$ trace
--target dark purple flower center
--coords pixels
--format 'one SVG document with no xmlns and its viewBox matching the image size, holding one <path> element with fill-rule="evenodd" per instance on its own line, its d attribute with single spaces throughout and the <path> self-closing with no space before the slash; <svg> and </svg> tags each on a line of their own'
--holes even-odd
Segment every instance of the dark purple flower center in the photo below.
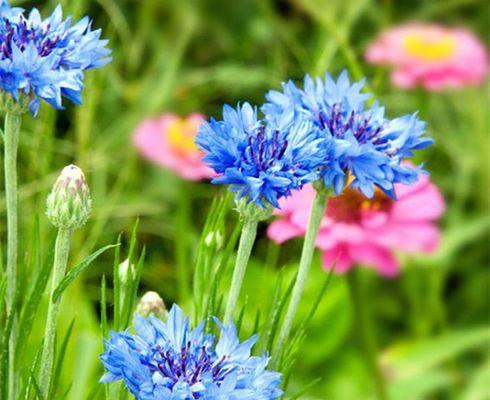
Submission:
<svg viewBox="0 0 490 400">
<path fill-rule="evenodd" d="M 40 29 L 28 25 L 27 20 L 21 16 L 18 23 L 13 23 L 5 18 L 0 19 L 0 59 L 12 58 L 12 44 L 14 44 L 23 52 L 30 43 L 34 43 L 39 55 L 45 57 L 51 54 L 56 49 L 66 46 L 66 37 L 62 37 L 58 34 L 49 34 L 50 26 L 48 23 Z"/>
<path fill-rule="evenodd" d="M 191 386 L 201 381 L 203 375 L 208 374 L 212 376 L 214 382 L 219 385 L 231 370 L 224 368 L 225 357 L 217 361 L 215 354 L 210 351 L 210 347 L 206 345 L 202 346 L 198 349 L 192 349 L 192 345 L 189 340 L 185 347 L 181 348 L 180 352 L 177 352 L 172 349 L 164 349 L 159 346 L 155 348 L 154 358 L 157 362 L 148 366 L 151 370 L 160 372 L 164 377 L 168 378 L 175 384 L 179 381 L 185 381 Z"/>
<path fill-rule="evenodd" d="M 377 136 L 382 129 L 382 127 L 377 124 L 373 124 L 370 117 L 365 117 L 352 111 L 350 114 L 346 115 L 342 113 L 341 108 L 338 104 L 334 104 L 331 108 L 329 116 L 323 110 L 319 112 L 318 117 L 319 124 L 321 129 L 329 129 L 332 134 L 333 135 L 338 138 L 342 138 L 346 132 L 350 131 L 361 145 L 369 141 L 375 145 L 380 140 Z"/>
<path fill-rule="evenodd" d="M 264 171 L 271 167 L 276 160 L 280 160 L 283 156 L 287 148 L 288 144 L 288 140 L 280 140 L 279 135 L 279 131 L 275 130 L 271 138 L 266 137 L 265 127 L 261 126 L 258 130 L 257 134 L 255 136 L 251 135 L 248 139 L 248 144 L 245 153 L 245 157 L 255 165 L 259 171 Z"/>
</svg>

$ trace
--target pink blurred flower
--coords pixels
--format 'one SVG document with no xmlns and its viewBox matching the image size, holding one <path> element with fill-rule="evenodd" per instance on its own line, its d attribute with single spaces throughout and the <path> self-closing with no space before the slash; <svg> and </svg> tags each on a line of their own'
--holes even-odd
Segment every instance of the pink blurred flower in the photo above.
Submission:
<svg viewBox="0 0 490 400">
<path fill-rule="evenodd" d="M 358 263 L 373 267 L 383 276 L 392 277 L 397 274 L 399 267 L 394 252 L 399 251 L 410 253 L 435 251 L 439 243 L 440 234 L 436 222 L 444 210 L 444 201 L 437 187 L 429 181 L 428 176 L 420 176 L 419 181 L 411 186 L 395 185 L 398 201 L 393 201 L 379 190 L 371 200 L 365 197 L 356 190 L 347 188 L 341 195 L 330 199 L 321 225 L 316 244 L 323 252 L 323 266 L 328 269 L 335 264 L 335 271 L 341 273 L 348 271 L 353 265 Z M 310 186 L 305 186 L 303 190 L 294 193 L 292 197 L 283 200 L 277 214 L 283 217 L 271 223 L 268 229 L 268 236 L 276 242 L 281 243 L 291 238 L 305 236 L 311 204 L 315 195 L 314 189 Z"/>
<path fill-rule="evenodd" d="M 368 47 L 365 55 L 368 62 L 375 64 L 386 64 L 394 67 L 391 77 L 394 84 L 404 88 L 411 88 L 420 84 L 428 90 L 436 91 L 448 87 L 459 87 L 470 84 L 478 84 L 484 79 L 488 69 L 487 51 L 483 44 L 470 32 L 462 28 L 452 28 L 434 24 L 427 24 L 415 23 L 395 27 L 382 33 L 378 39 Z"/>
<path fill-rule="evenodd" d="M 142 122 L 136 129 L 133 136 L 133 143 L 144 157 L 163 167 L 171 170 L 183 178 L 189 180 L 198 180 L 214 177 L 213 171 L 204 164 L 202 160 L 202 153 L 194 143 L 194 139 L 198 131 L 199 125 L 204 121 L 204 117 L 199 114 L 190 114 L 187 118 L 182 118 L 173 114 L 167 113 L 155 119 L 148 119 Z"/>
</svg>

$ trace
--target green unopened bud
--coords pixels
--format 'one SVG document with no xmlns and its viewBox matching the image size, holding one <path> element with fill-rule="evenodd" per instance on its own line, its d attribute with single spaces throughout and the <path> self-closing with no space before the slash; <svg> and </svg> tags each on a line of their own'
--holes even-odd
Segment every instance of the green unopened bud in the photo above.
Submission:
<svg viewBox="0 0 490 400">
<path fill-rule="evenodd" d="M 223 234 L 218 230 L 215 231 L 212 231 L 207 234 L 204 240 L 205 245 L 208 247 L 215 245 L 218 250 L 222 247 L 224 241 Z"/>
<path fill-rule="evenodd" d="M 91 201 L 89 189 L 86 183 L 84 175 L 81 169 L 74 165 L 69 165 L 63 169 L 60 175 L 55 183 L 47 200 L 47 209 L 46 213 L 52 224 L 59 228 L 72 229 L 78 228 L 85 224 L 89 217 L 91 210 Z"/>
<path fill-rule="evenodd" d="M 141 315 L 146 317 L 152 314 L 161 319 L 166 319 L 168 312 L 164 303 L 162 299 L 159 294 L 153 291 L 148 291 L 143 296 L 138 304 L 136 312 Z"/>
<path fill-rule="evenodd" d="M 119 278 L 122 284 L 125 286 L 128 284 L 128 278 L 131 282 L 134 276 L 134 265 L 130 265 L 129 260 L 129 259 L 124 260 L 119 266 L 118 273 L 119 271 Z"/>
</svg>

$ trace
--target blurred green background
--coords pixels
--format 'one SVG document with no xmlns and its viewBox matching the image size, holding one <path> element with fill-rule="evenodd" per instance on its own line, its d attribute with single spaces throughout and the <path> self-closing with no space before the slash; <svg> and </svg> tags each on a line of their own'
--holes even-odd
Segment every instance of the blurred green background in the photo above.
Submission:
<svg viewBox="0 0 490 400">
<path fill-rule="evenodd" d="M 418 109 L 437 145 L 419 156 L 446 197 L 447 211 L 442 221 L 443 239 L 440 250 L 434 256 L 405 258 L 403 271 L 396 280 L 383 279 L 370 270 L 362 270 L 385 373 L 393 399 L 490 399 L 488 234 L 489 222 L 489 109 L 488 86 L 430 94 L 421 90 L 404 91 L 390 85 L 388 70 L 369 66 L 363 60 L 363 51 L 384 27 L 406 21 L 430 21 L 466 26 L 484 40 L 489 36 L 488 2 L 468 0 L 426 1 L 318 0 L 202 0 L 61 0 L 65 13 L 78 18 L 89 14 L 110 40 L 114 61 L 107 67 L 87 74 L 84 105 L 57 112 L 44 105 L 37 120 L 26 119 L 20 142 L 20 197 L 24 232 L 32 231 L 33 215 L 40 214 L 46 254 L 55 232 L 43 216 L 46 195 L 60 168 L 73 161 L 85 171 L 94 199 L 94 213 L 88 225 L 76 233 L 72 265 L 100 246 L 114 242 L 121 231 L 129 232 L 138 216 L 140 220 L 138 242 L 148 250 L 140 291 L 157 290 L 169 305 L 178 300 L 189 313 L 192 303 L 177 286 L 177 264 L 192 267 L 201 230 L 211 198 L 223 190 L 208 183 L 189 183 L 141 159 L 129 142 L 135 126 L 143 119 L 167 110 L 183 115 L 194 111 L 217 117 L 223 104 L 245 100 L 261 104 L 264 93 L 289 78 L 301 79 L 304 74 L 337 73 L 346 67 L 353 78 L 367 77 L 370 87 L 392 116 Z M 334 276 L 315 316 L 291 379 L 291 391 L 299 390 L 319 378 L 302 399 L 373 399 L 373 384 L 359 348 L 345 277 Z M 75 327 L 63 373 L 63 384 L 73 383 L 67 399 L 77 400 L 93 398 L 102 372 L 98 357 L 102 347 L 99 325 L 99 293 L 102 274 L 111 275 L 112 261 L 110 254 L 102 256 L 65 295 L 61 316 L 63 330 L 75 316 Z M 302 240 L 291 241 L 279 249 L 266 240 L 264 224 L 260 231 L 243 294 L 249 294 L 245 325 L 251 327 L 256 310 L 268 305 L 280 269 L 293 276 Z M 317 257 L 302 304 L 305 315 L 325 275 Z M 40 7 L 46 16 L 55 5 L 54 1 L 12 2 L 27 8 Z M 228 225 L 231 230 L 238 217 L 230 211 Z M 3 197 L 0 206 L 6 210 Z"/>
</svg>

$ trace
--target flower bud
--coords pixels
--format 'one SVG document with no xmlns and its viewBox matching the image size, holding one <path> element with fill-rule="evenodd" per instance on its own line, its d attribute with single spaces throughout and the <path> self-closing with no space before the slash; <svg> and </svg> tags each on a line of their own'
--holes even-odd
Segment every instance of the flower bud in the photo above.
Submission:
<svg viewBox="0 0 490 400">
<path fill-rule="evenodd" d="M 126 259 L 126 260 L 121 263 L 120 263 L 118 271 L 120 280 L 123 285 L 126 286 L 128 285 L 128 277 L 131 282 L 134 276 L 134 265 L 130 265 L 129 260 L 130 259 Z"/>
<path fill-rule="evenodd" d="M 59 228 L 70 229 L 75 229 L 80 227 L 85 224 L 89 217 L 91 210 L 91 201 L 89 189 L 86 183 L 84 175 L 81 169 L 74 165 L 69 165 L 63 169 L 60 175 L 56 181 L 47 200 L 47 209 L 46 213 L 52 224 Z"/>
<path fill-rule="evenodd" d="M 212 247 L 210 246 L 215 245 L 218 250 L 222 247 L 224 241 L 223 234 L 218 230 L 215 231 L 212 231 L 207 234 L 205 238 L 204 242 L 207 247 Z"/>
<path fill-rule="evenodd" d="M 168 312 L 164 303 L 162 299 L 159 294 L 153 291 L 148 291 L 143 296 L 138 304 L 136 312 L 141 315 L 146 317 L 152 314 L 161 319 L 166 319 Z"/>
</svg>

